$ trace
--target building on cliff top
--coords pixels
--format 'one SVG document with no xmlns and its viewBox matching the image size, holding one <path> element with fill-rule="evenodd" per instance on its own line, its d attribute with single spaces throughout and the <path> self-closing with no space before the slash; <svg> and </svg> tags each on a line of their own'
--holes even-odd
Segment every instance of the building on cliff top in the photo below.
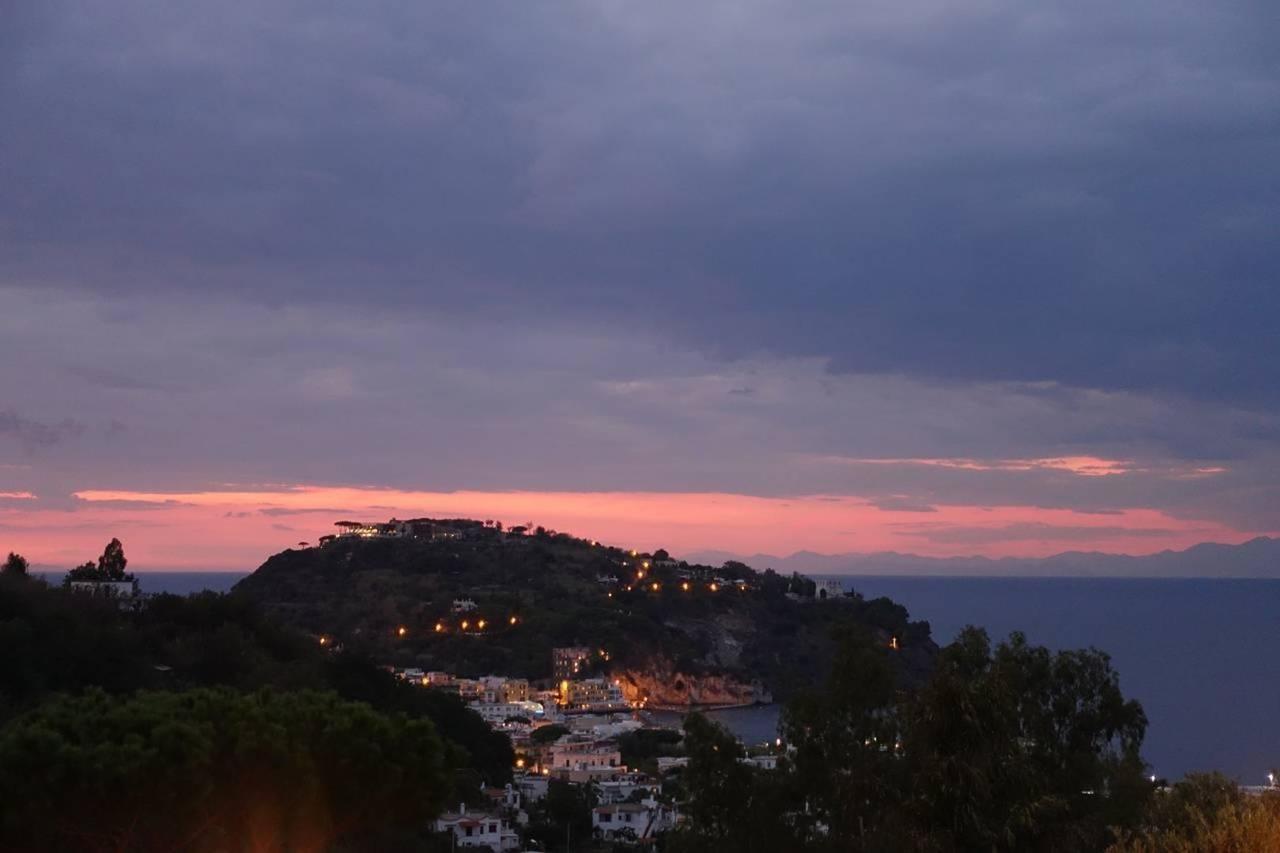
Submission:
<svg viewBox="0 0 1280 853">
<path fill-rule="evenodd" d="M 551 649 L 553 677 L 558 681 L 575 678 L 590 662 L 593 652 L 590 648 L 577 646 L 579 647 L 559 647 Z"/>
</svg>

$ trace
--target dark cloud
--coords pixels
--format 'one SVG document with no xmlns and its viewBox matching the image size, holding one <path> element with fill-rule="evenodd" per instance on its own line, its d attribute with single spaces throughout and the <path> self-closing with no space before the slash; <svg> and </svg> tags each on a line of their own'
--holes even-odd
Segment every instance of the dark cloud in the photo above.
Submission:
<svg viewBox="0 0 1280 853">
<path fill-rule="evenodd" d="M 236 292 L 262 300 L 347 299 L 354 279 L 363 298 L 464 311 L 481 304 L 612 321 L 642 319 L 722 356 L 769 352 L 827 358 L 836 371 L 903 373 L 949 381 L 1054 381 L 1067 386 L 1149 391 L 1274 407 L 1280 376 L 1269 319 L 1279 312 L 1275 150 L 1280 140 L 1280 91 L 1274 50 L 1280 26 L 1264 5 L 1242 0 L 1170 14 L 1165 3 L 1015 5 L 941 11 L 926 3 L 879 6 L 750 4 L 743 11 L 668 5 L 513 4 L 494 10 L 415 8 L 388 2 L 353 8 L 274 0 L 209 16 L 194 4 L 113 3 L 81 9 L 53 2 L 23 39 L 22 63 L 1 105 L 13 120 L 2 144 L 6 272 L 15 279 L 68 280 L 106 289 L 180 287 Z"/>
<path fill-rule="evenodd" d="M 0 371 L 0 395 L 24 411 L 0 416 L 0 436 L 27 450 L 62 443 L 57 462 L 5 476 L 5 487 L 66 494 L 89 485 L 204 489 L 238 483 L 369 483 L 410 488 L 605 489 L 864 495 L 897 512 L 952 504 L 1026 505 L 1103 513 L 1153 506 L 1181 518 L 1219 518 L 1249 530 L 1280 530 L 1280 359 L 1276 358 L 1280 118 L 1280 21 L 1265 2 L 983 4 L 889 3 L 531 4 L 431 7 L 380 0 L 360 5 L 273 0 L 213 10 L 193 2 L 17 2 L 0 36 Z M 1033 471 L 847 465 L 858 457 L 1030 458 L 1072 455 L 1131 460 L 1139 469 L 1116 478 Z M 78 418 L 129 429 L 85 430 Z"/>
<path fill-rule="evenodd" d="M 51 423 L 27 418 L 11 410 L 0 411 L 0 437 L 6 437 L 15 441 L 25 448 L 29 449 L 50 447 L 83 434 L 85 427 L 79 422 L 67 419 Z"/>
</svg>

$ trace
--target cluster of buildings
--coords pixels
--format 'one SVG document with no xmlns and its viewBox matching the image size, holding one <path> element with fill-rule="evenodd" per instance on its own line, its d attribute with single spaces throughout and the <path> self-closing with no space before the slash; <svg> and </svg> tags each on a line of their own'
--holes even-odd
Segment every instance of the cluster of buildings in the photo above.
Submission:
<svg viewBox="0 0 1280 853">
<path fill-rule="evenodd" d="M 486 789 L 487 807 L 470 808 L 464 804 L 439 816 L 435 823 L 435 831 L 452 835 L 451 846 L 455 849 L 489 849 L 495 851 L 519 851 L 523 849 L 519 831 L 530 823 L 527 809 L 546 797 L 550 778 L 541 774 L 517 773 L 511 783 L 502 788 Z M 660 784 L 643 773 L 622 773 L 612 779 L 591 784 L 598 804 L 592 810 L 592 834 L 601 840 L 647 846 L 661 834 L 675 827 L 681 819 L 678 807 L 662 798 Z"/>
<path fill-rule="evenodd" d="M 605 678 L 585 677 L 602 652 L 585 646 L 554 649 L 552 659 L 556 679 L 549 683 L 494 675 L 471 679 L 440 672 L 409 668 L 396 671 L 400 678 L 423 687 L 456 693 L 494 729 L 510 737 L 517 759 L 513 782 L 504 788 L 485 790 L 490 803 L 481 809 L 461 805 L 436 819 L 435 830 L 450 834 L 452 847 L 521 851 L 521 829 L 529 823 L 528 808 L 545 797 L 552 780 L 593 788 L 596 805 L 592 812 L 593 834 L 599 839 L 626 844 L 646 845 L 681 820 L 677 806 L 661 795 L 661 781 L 624 765 L 619 737 L 645 727 L 623 695 L 618 684 Z M 667 763 L 666 770 L 676 769 L 680 763 Z M 549 726 L 558 727 L 539 736 Z"/>
<path fill-rule="evenodd" d="M 334 524 L 339 529 L 338 533 L 321 537 L 318 542 L 322 545 L 340 539 L 397 539 L 412 538 L 433 541 L 445 540 L 497 538 L 520 540 L 530 534 L 530 526 L 518 525 L 504 528 L 501 522 L 464 519 L 435 519 L 425 518 L 402 520 L 393 518 L 386 522 L 339 521 Z M 540 534 L 555 533 L 539 527 L 535 531 Z"/>
</svg>

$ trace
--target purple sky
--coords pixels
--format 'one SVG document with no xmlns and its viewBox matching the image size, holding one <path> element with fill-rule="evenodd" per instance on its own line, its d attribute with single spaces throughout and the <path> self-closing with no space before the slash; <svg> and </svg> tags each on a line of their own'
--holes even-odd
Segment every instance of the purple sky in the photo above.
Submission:
<svg viewBox="0 0 1280 853">
<path fill-rule="evenodd" d="M 1280 21 L 1269 2 L 784 2 L 487 4 L 15 0 L 0 33 L 0 543 L 53 566 L 85 559 L 118 534 L 144 566 L 250 568 L 269 552 L 327 531 L 331 510 L 530 515 L 586 535 L 696 549 L 1046 554 L 1079 547 L 1139 552 L 1280 531 L 1280 53 Z M 339 496 L 346 502 L 284 517 L 299 494 Z"/>
</svg>

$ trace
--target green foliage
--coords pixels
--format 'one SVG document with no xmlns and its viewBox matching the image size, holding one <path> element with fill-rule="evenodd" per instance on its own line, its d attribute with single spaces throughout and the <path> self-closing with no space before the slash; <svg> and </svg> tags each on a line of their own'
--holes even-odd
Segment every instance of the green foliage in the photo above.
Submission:
<svg viewBox="0 0 1280 853">
<path fill-rule="evenodd" d="M 70 570 L 64 581 L 64 585 L 76 581 L 123 582 L 132 581 L 136 592 L 137 582 L 133 575 L 126 573 L 127 562 L 121 542 L 114 537 L 104 549 L 96 564 L 88 562 Z"/>
<path fill-rule="evenodd" d="M 0 818 L 0 848 L 17 851 L 95 850 L 190 851 L 269 849 L 323 850 L 340 841 L 350 849 L 360 849 L 363 837 L 399 827 L 409 828 L 440 809 L 447 789 L 442 744 L 430 722 L 377 713 L 366 705 L 315 692 L 242 694 L 227 690 L 195 690 L 182 693 L 144 692 L 124 699 L 93 690 L 79 697 L 55 699 L 0 731 L 0 800 L 7 804 Z"/>
<path fill-rule="evenodd" d="M 540 845 L 539 849 L 558 850 L 584 850 L 592 832 L 591 812 L 597 801 L 591 787 L 571 784 L 560 780 L 550 780 L 547 795 L 532 807 L 531 820 L 526 832 L 526 837 Z"/>
<path fill-rule="evenodd" d="M 634 768 L 639 767 L 656 773 L 656 757 L 675 755 L 680 752 L 681 736 L 679 732 L 667 729 L 640 729 L 625 733 L 617 738 L 623 765 Z"/>
<path fill-rule="evenodd" d="M 1017 632 L 992 652 L 986 633 L 970 627 L 941 654 L 933 677 L 905 710 L 904 761 L 918 788 L 908 807 L 915 823 L 941 829 L 930 838 L 936 849 L 1099 849 L 1108 837 L 1109 827 L 1135 822 L 1150 791 L 1139 752 L 1147 721 L 1139 704 L 1124 699 L 1106 654 L 1090 650 L 1053 653 L 1030 644 Z"/>
<path fill-rule="evenodd" d="M 452 744 L 449 757 L 454 766 L 474 766 L 491 785 L 508 780 L 513 757 L 509 739 L 493 731 L 457 697 L 401 682 L 359 654 L 327 654 L 313 639 L 268 620 L 248 598 L 207 593 L 185 597 L 159 595 L 139 611 L 121 611 L 112 600 L 73 594 L 41 584 L 0 575 L 0 640 L 7 653 L 0 657 L 0 719 L 36 705 L 52 693 L 76 691 L 92 685 L 116 694 L 142 689 L 178 690 L 204 686 L 228 686 L 243 690 L 262 688 L 333 690 L 345 698 L 366 702 L 378 709 L 431 720 Z"/>
<path fill-rule="evenodd" d="M 530 734 L 530 741 L 537 745 L 544 745 L 549 744 L 570 733 L 570 731 L 566 726 L 558 724 L 554 724 L 539 727 Z"/>
<path fill-rule="evenodd" d="M 800 849 L 801 844 L 791 817 L 799 812 L 802 804 L 793 785 L 794 777 L 754 769 L 740 762 L 744 754 L 741 746 L 727 730 L 700 714 L 691 714 L 684 721 L 684 740 L 689 762 L 682 775 L 682 784 L 689 796 L 684 808 L 688 820 L 669 835 L 667 849 L 676 853 L 713 853 L 724 850 L 768 852 Z"/>
<path fill-rule="evenodd" d="M 832 628 L 841 623 L 864 625 L 886 638 L 896 636 L 911 644 L 911 654 L 904 654 L 902 670 L 922 675 L 934 650 L 926 625 L 908 622 L 906 611 L 886 600 L 867 602 L 857 597 L 821 602 L 788 600 L 787 590 L 812 593 L 811 580 L 756 572 L 746 565 L 668 567 L 650 566 L 643 589 L 632 582 L 641 556 L 561 535 L 507 537 L 482 523 L 470 538 L 433 541 L 424 539 L 336 540 L 322 547 L 278 553 L 236 587 L 275 615 L 307 632 L 337 637 L 348 648 L 360 648 L 382 661 L 475 677 L 495 672 L 534 679 L 552 676 L 549 648 L 576 645 L 608 650 L 609 660 L 597 659 L 588 674 L 610 669 L 644 669 L 663 657 L 684 673 L 724 672 L 743 681 L 762 680 L 779 697 L 824 676 L 833 655 Z M 450 605 L 457 598 L 473 599 L 480 606 L 464 632 Z M 726 586 L 713 593 L 708 585 L 714 576 L 749 581 L 753 591 L 745 593 Z M 599 583 L 599 577 L 620 577 L 617 587 Z M 487 629 L 477 634 L 476 619 L 486 618 Z"/>
<path fill-rule="evenodd" d="M 876 849 L 882 831 L 893 832 L 892 818 L 902 799 L 904 782 L 899 751 L 900 725 L 895 706 L 898 699 L 897 680 L 888 648 L 864 630 L 844 632 L 834 667 L 825 688 L 801 694 L 787 705 L 781 723 L 782 735 L 793 751 L 794 784 L 810 807 L 804 818 L 808 831 L 816 836 L 818 822 L 827 827 L 832 838 L 856 840 L 867 849 Z"/>
<path fill-rule="evenodd" d="M 695 715 L 686 726 L 686 749 L 691 759 L 684 776 L 692 822 L 679 835 L 680 850 L 755 849 L 766 837 L 774 849 L 853 851 L 1084 851 L 1104 849 L 1116 829 L 1138 826 L 1151 790 L 1138 752 L 1147 723 L 1139 704 L 1124 699 L 1107 656 L 1094 650 L 1053 653 L 1030 645 L 1017 633 L 993 650 L 985 633 L 970 628 L 941 653 L 930 679 L 919 689 L 904 689 L 893 651 L 873 631 L 845 631 L 836 663 L 824 688 L 795 696 L 786 709 L 780 726 L 790 749 L 775 772 L 760 775 L 740 763 L 740 746 L 730 737 Z"/>
<path fill-rule="evenodd" d="M 1154 823 L 1139 831 L 1131 832 L 1108 849 L 1108 853 L 1273 853 L 1280 850 L 1280 794 L 1268 793 L 1258 797 L 1243 797 L 1226 779 L 1212 775 L 1191 777 L 1176 786 L 1166 796 L 1171 802 L 1158 804 L 1153 810 Z"/>
</svg>

